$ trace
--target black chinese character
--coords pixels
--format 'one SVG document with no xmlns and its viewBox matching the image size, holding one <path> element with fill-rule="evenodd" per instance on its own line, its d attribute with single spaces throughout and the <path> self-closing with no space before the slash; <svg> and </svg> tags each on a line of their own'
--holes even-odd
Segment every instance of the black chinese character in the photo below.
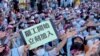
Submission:
<svg viewBox="0 0 100 56">
<path fill-rule="evenodd" d="M 25 31 L 26 38 L 27 37 L 28 37 L 32 35 L 31 31 L 29 30 Z"/>
<path fill-rule="evenodd" d="M 34 44 L 35 43 L 33 38 L 30 38 L 29 41 L 30 44 Z"/>
<path fill-rule="evenodd" d="M 47 23 L 43 24 L 43 25 L 45 29 L 50 28 L 49 24 Z"/>
<path fill-rule="evenodd" d="M 48 37 L 51 35 L 53 35 L 49 30 L 48 33 Z"/>
<path fill-rule="evenodd" d="M 44 30 L 43 26 L 41 25 L 37 27 L 38 32 L 42 31 L 43 30 Z"/>
<path fill-rule="evenodd" d="M 41 41 L 41 39 L 40 35 L 36 36 L 35 35 L 35 40 L 36 42 Z"/>
<path fill-rule="evenodd" d="M 33 27 L 32 31 L 33 29 L 34 34 L 37 33 L 35 29 Z"/>
<path fill-rule="evenodd" d="M 47 37 L 46 33 L 42 33 L 44 34 L 41 34 L 41 39 L 46 39 Z"/>
</svg>

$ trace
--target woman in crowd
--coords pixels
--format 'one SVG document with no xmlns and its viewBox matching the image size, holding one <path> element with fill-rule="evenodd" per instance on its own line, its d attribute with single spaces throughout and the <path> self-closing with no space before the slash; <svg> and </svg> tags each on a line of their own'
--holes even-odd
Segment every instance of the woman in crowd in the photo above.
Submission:
<svg viewBox="0 0 100 56">
<path fill-rule="evenodd" d="M 67 38 L 68 38 L 75 35 L 77 33 L 74 31 L 70 32 L 67 32 L 65 37 L 63 37 L 62 41 L 55 47 L 51 48 L 53 47 L 48 48 L 48 52 L 43 46 L 41 46 L 37 48 L 32 50 L 33 53 L 35 53 L 35 55 L 40 56 L 44 56 L 42 55 L 48 56 L 46 55 L 50 56 L 54 56 L 58 55 L 60 50 L 62 49 L 65 44 L 67 40 Z M 5 56 L 14 56 L 12 55 L 16 56 L 20 55 L 18 56 L 25 56 L 26 55 L 27 56 L 27 52 L 28 52 L 29 45 L 25 45 L 15 48 L 11 48 L 13 49 L 6 50 L 7 48 L 8 47 L 9 49 L 8 45 L 7 45 L 4 43 L 5 41 L 0 40 L 0 55 Z M 5 53 L 5 51 L 6 51 L 8 53 Z M 15 55 L 15 53 L 16 53 L 16 54 Z M 30 55 L 31 55 L 31 54 L 30 53 Z"/>
<path fill-rule="evenodd" d="M 33 9 L 34 5 L 29 7 L 32 7 L 32 9 L 26 9 L 22 10 L 17 6 L 19 5 L 17 0 L 14 0 L 12 4 L 9 2 L 6 3 L 9 5 L 6 5 L 5 0 L 0 0 L 0 56 L 35 56 L 58 56 L 62 55 L 69 56 L 84 56 L 89 55 L 87 56 L 93 55 L 98 53 L 99 55 L 99 51 L 95 50 L 95 53 L 91 52 L 93 53 L 89 52 L 94 48 L 90 47 L 93 45 L 94 46 L 97 40 L 98 41 L 99 41 L 100 27 L 100 3 L 98 2 L 91 1 L 83 2 L 79 2 L 81 3 L 77 6 L 72 7 L 72 6 L 67 7 L 64 1 L 66 1 L 68 0 L 53 0 L 51 1 L 47 0 L 45 1 L 36 0 L 36 4 L 37 2 L 38 1 L 37 8 Z M 32 26 L 33 26 L 47 20 L 49 20 L 51 19 L 55 25 L 55 29 L 56 29 L 58 34 L 60 37 L 56 40 L 36 48 L 31 50 L 27 50 L 29 49 L 29 45 L 24 45 L 24 40 L 23 42 L 22 38 L 19 33 L 20 31 Z M 73 0 L 67 1 L 71 2 L 71 3 L 68 4 L 72 5 L 72 2 Z M 10 5 L 15 5 L 14 8 Z M 6 10 L 4 8 L 10 8 Z M 45 2 L 46 3 L 41 3 L 41 2 Z M 84 40 L 86 41 L 84 44 Z M 72 36 L 75 35 L 76 33 L 76 36 Z M 95 45 L 98 46 L 97 44 Z M 97 47 L 95 48 L 98 49 Z M 64 8 L 63 6 L 64 4 Z"/>
</svg>

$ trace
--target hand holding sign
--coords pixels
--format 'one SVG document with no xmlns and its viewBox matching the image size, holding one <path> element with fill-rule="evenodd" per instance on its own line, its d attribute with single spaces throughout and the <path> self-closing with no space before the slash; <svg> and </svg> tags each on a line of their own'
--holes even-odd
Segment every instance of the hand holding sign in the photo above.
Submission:
<svg viewBox="0 0 100 56">
<path fill-rule="evenodd" d="M 24 47 L 24 51 L 26 54 L 29 49 L 29 45 L 25 45 Z"/>
<path fill-rule="evenodd" d="M 57 36 L 53 26 L 52 27 L 52 22 L 48 20 L 49 21 L 45 21 L 33 26 L 21 31 L 21 33 L 20 31 L 21 35 L 24 39 L 27 45 L 28 43 L 30 46 L 29 50 L 30 48 L 30 50 L 38 47 L 47 43 L 56 39 L 57 39 Z"/>
</svg>

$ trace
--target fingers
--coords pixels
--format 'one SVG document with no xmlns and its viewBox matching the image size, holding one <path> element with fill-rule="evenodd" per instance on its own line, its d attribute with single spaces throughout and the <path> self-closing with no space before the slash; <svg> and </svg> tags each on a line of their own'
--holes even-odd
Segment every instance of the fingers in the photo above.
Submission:
<svg viewBox="0 0 100 56">
<path fill-rule="evenodd" d="M 24 48 L 24 52 L 27 52 L 29 49 L 30 45 L 25 45 Z"/>
<path fill-rule="evenodd" d="M 96 41 L 94 44 L 94 46 L 98 46 L 100 43 L 100 41 Z"/>
<path fill-rule="evenodd" d="M 93 21 L 89 21 L 86 25 L 87 26 L 94 26 L 94 22 Z"/>
<path fill-rule="evenodd" d="M 73 31 L 67 31 L 66 34 L 67 37 L 71 37 L 76 35 L 77 33 L 75 30 Z"/>
<path fill-rule="evenodd" d="M 89 52 L 92 54 L 96 52 L 99 46 L 100 42 L 100 41 L 95 42 L 89 49 Z"/>
</svg>

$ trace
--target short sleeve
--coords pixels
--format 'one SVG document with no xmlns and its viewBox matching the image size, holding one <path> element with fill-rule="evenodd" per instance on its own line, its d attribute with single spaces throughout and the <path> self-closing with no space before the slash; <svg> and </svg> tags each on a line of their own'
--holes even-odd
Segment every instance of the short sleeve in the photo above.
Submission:
<svg viewBox="0 0 100 56">
<path fill-rule="evenodd" d="M 21 55 L 24 53 L 24 45 L 23 45 L 19 47 L 18 50 Z"/>
<path fill-rule="evenodd" d="M 23 46 L 19 46 L 21 47 L 11 49 L 11 51 L 10 55 L 13 56 L 23 56 L 24 50 L 23 51 L 24 47 L 24 44 Z"/>
</svg>

